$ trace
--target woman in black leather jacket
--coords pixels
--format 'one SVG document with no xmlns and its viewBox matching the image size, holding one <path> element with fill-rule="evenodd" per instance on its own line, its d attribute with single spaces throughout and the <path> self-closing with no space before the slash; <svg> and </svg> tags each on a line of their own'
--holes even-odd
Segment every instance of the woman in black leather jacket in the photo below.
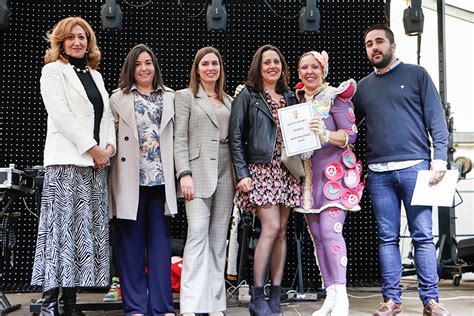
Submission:
<svg viewBox="0 0 474 316">
<path fill-rule="evenodd" d="M 237 191 L 233 202 L 244 211 L 255 211 L 260 219 L 262 230 L 256 246 L 254 258 L 254 285 L 251 291 L 252 298 L 249 307 L 250 315 L 280 315 L 281 311 L 279 299 L 286 255 L 286 230 L 290 209 L 299 205 L 300 191 L 300 180 L 293 177 L 280 160 L 283 142 L 277 113 L 278 109 L 297 103 L 295 97 L 288 87 L 289 72 L 287 63 L 278 48 L 270 45 L 264 45 L 257 50 L 252 60 L 244 90 L 237 96 L 232 105 L 229 132 L 231 150 L 237 181 Z M 268 304 L 265 300 L 263 289 L 267 269 L 269 264 L 272 284 Z"/>
</svg>

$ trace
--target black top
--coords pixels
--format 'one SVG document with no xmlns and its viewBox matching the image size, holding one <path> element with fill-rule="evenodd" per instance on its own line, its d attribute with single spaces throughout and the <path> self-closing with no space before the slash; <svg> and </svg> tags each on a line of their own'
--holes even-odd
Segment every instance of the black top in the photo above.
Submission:
<svg viewBox="0 0 474 316">
<path fill-rule="evenodd" d="M 81 82 L 84 87 L 89 100 L 93 104 L 94 110 L 94 138 L 99 145 L 99 137 L 100 123 L 102 118 L 104 106 L 102 97 L 94 81 L 91 76 L 89 71 L 84 72 L 82 71 L 77 71 L 77 69 L 83 70 L 86 69 L 86 62 L 85 58 L 76 58 L 68 55 L 69 63 L 74 66 L 77 74 Z"/>
</svg>

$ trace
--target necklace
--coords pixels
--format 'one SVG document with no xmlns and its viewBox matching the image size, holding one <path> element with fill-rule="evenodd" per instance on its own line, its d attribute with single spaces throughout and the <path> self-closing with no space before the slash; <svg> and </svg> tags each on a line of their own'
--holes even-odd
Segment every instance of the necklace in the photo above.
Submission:
<svg viewBox="0 0 474 316">
<path fill-rule="evenodd" d="M 82 69 L 76 66 L 71 64 L 74 70 L 79 73 L 81 72 L 83 73 L 87 73 L 89 72 L 89 68 L 86 64 L 85 69 Z"/>
<path fill-rule="evenodd" d="M 207 95 L 207 97 L 212 98 L 217 96 L 217 94 L 212 94 L 214 95 Z"/>
</svg>

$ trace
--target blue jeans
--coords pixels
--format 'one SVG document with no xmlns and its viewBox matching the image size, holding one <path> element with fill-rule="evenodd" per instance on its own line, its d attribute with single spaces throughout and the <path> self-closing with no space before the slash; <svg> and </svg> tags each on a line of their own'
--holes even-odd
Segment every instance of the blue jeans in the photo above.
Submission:
<svg viewBox="0 0 474 316">
<path fill-rule="evenodd" d="M 414 166 L 399 170 L 383 172 L 368 171 L 367 187 L 370 194 L 372 203 L 375 213 L 378 228 L 379 256 L 382 281 L 382 293 L 384 300 L 392 299 L 395 303 L 402 303 L 400 298 L 401 292 L 400 283 L 402 271 L 401 255 L 399 250 L 401 201 L 403 201 L 406 212 L 408 226 L 415 250 L 415 262 L 418 279 L 419 294 L 424 306 L 428 303 L 430 299 L 438 300 L 438 283 L 436 250 L 433 242 L 432 227 L 432 206 L 411 206 L 411 200 L 415 185 L 418 171 L 429 169 L 429 161 L 424 161 Z"/>
</svg>

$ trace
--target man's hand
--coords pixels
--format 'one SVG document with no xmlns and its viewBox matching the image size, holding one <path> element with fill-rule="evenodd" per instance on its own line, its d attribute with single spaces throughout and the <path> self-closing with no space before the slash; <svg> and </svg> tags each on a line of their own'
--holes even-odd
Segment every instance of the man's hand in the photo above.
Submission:
<svg viewBox="0 0 474 316">
<path fill-rule="evenodd" d="M 429 184 L 432 185 L 436 185 L 441 182 L 446 172 L 446 162 L 442 160 L 433 160 L 431 163 L 431 176 Z"/>
</svg>

